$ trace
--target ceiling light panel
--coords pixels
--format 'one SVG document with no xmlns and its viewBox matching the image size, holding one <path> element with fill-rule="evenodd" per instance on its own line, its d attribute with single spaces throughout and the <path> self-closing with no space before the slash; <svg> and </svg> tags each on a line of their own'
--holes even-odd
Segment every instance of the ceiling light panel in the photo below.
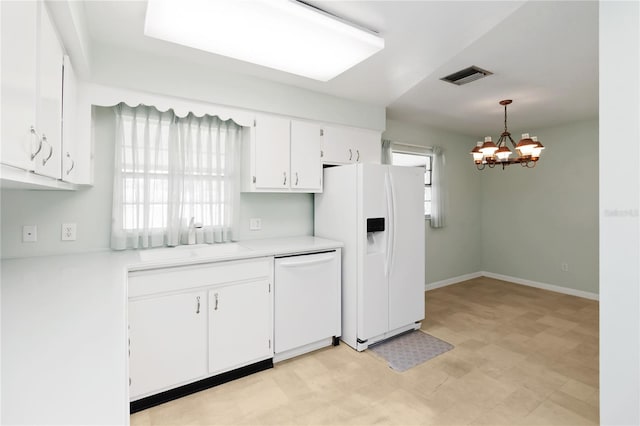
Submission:
<svg viewBox="0 0 640 426">
<path fill-rule="evenodd" d="M 321 81 L 328 81 L 371 56 L 384 48 L 384 39 L 372 32 L 362 29 L 302 3 L 290 0 L 148 0 L 144 35 L 179 44 Z"/>
</svg>

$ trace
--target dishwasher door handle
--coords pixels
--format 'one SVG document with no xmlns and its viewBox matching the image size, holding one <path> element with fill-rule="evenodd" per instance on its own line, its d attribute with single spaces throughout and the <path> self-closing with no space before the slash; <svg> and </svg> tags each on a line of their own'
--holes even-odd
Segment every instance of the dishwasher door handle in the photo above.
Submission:
<svg viewBox="0 0 640 426">
<path fill-rule="evenodd" d="M 324 255 L 321 257 L 315 257 L 314 259 L 304 260 L 298 260 L 300 259 L 284 261 L 279 262 L 279 266 L 286 267 L 292 267 L 305 266 L 326 263 L 331 261 L 334 259 L 335 253 Z M 303 255 L 299 257 L 304 257 Z"/>
</svg>

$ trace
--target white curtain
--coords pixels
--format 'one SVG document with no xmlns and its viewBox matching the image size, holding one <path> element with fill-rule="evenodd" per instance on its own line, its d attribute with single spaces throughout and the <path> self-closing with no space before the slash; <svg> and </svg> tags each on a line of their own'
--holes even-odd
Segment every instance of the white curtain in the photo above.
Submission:
<svg viewBox="0 0 640 426">
<path fill-rule="evenodd" d="M 233 239 L 233 221 L 239 200 L 240 143 L 242 138 L 242 128 L 230 120 L 224 121 L 209 115 L 198 117 L 192 114 L 180 118 L 171 110 L 162 112 L 151 106 L 130 107 L 124 104 L 113 107 L 116 115 L 116 139 L 111 243 L 112 249 L 141 248 L 186 244 L 190 228 L 194 231 L 197 243 L 227 242 Z"/>
<path fill-rule="evenodd" d="M 438 146 L 432 146 L 432 208 L 430 220 L 430 228 L 441 228 L 445 226 L 446 185 L 445 174 L 445 158 L 442 148 Z"/>
<path fill-rule="evenodd" d="M 391 165 L 392 163 L 392 140 L 382 139 L 381 148 L 382 149 L 381 156 L 381 163 Z"/>
</svg>

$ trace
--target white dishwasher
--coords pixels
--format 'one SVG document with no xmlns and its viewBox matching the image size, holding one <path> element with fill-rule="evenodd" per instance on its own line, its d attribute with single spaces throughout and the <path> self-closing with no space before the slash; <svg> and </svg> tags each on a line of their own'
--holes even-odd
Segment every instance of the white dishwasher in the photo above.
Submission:
<svg viewBox="0 0 640 426">
<path fill-rule="evenodd" d="M 329 251 L 280 257 L 275 259 L 274 283 L 274 327 L 274 361 L 278 362 L 332 344 L 337 345 L 341 330 L 341 249 Z"/>
</svg>

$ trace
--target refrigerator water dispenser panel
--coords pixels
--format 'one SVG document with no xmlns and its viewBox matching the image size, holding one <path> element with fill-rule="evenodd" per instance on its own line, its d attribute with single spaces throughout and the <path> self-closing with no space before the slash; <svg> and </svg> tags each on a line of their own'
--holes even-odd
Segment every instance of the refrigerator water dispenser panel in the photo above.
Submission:
<svg viewBox="0 0 640 426">
<path fill-rule="evenodd" d="M 385 220 L 384 216 L 379 218 L 367 218 L 367 233 L 374 232 L 381 232 L 385 231 Z"/>
<path fill-rule="evenodd" d="M 384 253 L 386 245 L 385 221 L 385 217 L 380 217 L 376 218 L 366 218 L 367 228 L 367 254 L 376 253 Z"/>
</svg>

